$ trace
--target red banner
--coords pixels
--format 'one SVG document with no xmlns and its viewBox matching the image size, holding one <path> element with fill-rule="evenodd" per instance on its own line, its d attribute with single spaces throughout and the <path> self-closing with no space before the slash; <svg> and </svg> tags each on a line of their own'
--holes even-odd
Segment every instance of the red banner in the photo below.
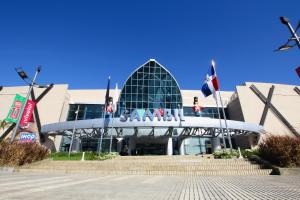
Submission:
<svg viewBox="0 0 300 200">
<path fill-rule="evenodd" d="M 20 124 L 22 126 L 27 126 L 31 119 L 33 111 L 34 111 L 35 104 L 36 104 L 35 102 L 31 100 L 27 100 L 27 102 L 24 108 L 23 114 L 21 119 Z"/>
</svg>

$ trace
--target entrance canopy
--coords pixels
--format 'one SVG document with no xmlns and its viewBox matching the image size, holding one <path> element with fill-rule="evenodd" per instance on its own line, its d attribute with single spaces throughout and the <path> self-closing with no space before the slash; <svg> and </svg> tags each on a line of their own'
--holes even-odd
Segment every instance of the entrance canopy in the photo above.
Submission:
<svg viewBox="0 0 300 200">
<path fill-rule="evenodd" d="M 42 126 L 42 133 L 50 135 L 61 135 L 70 134 L 74 127 L 77 134 L 84 136 L 93 137 L 100 134 L 100 130 L 104 130 L 104 135 L 109 135 L 111 134 L 119 137 L 132 135 L 139 136 L 148 136 L 146 135 L 159 136 L 167 135 L 174 136 L 206 136 L 211 137 L 218 136 L 221 132 L 219 120 L 205 117 L 185 117 L 184 121 L 180 120 L 176 121 L 159 121 L 155 117 L 152 122 L 148 119 L 139 121 L 136 120 L 132 121 L 121 121 L 120 118 L 108 119 L 99 118 L 99 119 L 71 121 L 49 124 Z M 228 128 L 231 135 L 250 134 L 255 134 L 259 135 L 265 132 L 262 126 L 255 124 L 231 120 L 227 120 Z M 221 120 L 223 129 L 225 129 L 225 121 Z M 224 131 L 225 135 L 226 131 Z"/>
</svg>

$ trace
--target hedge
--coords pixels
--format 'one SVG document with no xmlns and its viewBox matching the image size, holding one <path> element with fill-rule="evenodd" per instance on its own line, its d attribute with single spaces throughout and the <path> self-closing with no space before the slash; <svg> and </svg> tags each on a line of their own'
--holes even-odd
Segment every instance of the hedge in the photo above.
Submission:
<svg viewBox="0 0 300 200">
<path fill-rule="evenodd" d="M 0 166 L 20 166 L 26 164 L 27 164 L 47 158 L 48 154 L 48 150 L 44 147 L 37 143 L 21 143 L 15 142 L 11 144 L 7 142 L 1 142 L 0 145 Z"/>
<path fill-rule="evenodd" d="M 280 167 L 299 167 L 300 165 L 300 138 L 296 138 L 287 136 L 267 136 L 258 146 L 258 152 L 260 157 Z"/>
</svg>

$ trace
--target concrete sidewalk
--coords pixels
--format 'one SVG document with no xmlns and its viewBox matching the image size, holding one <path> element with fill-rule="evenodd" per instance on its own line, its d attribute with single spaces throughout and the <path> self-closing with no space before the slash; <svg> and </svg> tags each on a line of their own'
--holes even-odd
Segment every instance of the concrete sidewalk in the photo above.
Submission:
<svg viewBox="0 0 300 200">
<path fill-rule="evenodd" d="M 95 176 L 87 175 L 53 174 L 39 174 L 15 173 L 11 174 L 0 175 L 0 199 L 10 200 L 14 199 L 47 200 L 57 200 L 68 199 L 79 200 L 83 199 L 94 200 L 117 200 L 121 199 L 136 200 L 141 199 L 145 200 L 156 199 L 168 200 L 181 199 L 255 199 L 278 199 L 283 200 L 289 199 L 293 200 L 300 199 L 300 177 L 284 176 L 217 176 L 195 177 L 189 176 L 185 177 L 179 176 L 143 176 L 125 175 L 121 176 L 111 175 L 99 175 Z"/>
</svg>

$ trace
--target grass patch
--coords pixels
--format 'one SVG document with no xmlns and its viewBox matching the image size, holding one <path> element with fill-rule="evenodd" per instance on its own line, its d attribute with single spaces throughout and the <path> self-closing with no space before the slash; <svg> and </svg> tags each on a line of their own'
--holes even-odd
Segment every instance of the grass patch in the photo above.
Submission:
<svg viewBox="0 0 300 200">
<path fill-rule="evenodd" d="M 57 153 L 51 153 L 49 157 L 53 160 L 81 160 L 82 156 L 83 153 L 81 152 L 75 153 L 71 153 L 69 157 L 68 152 L 59 152 Z M 94 152 L 87 152 L 86 151 L 84 160 L 105 160 L 114 158 L 119 154 L 115 153 L 100 153 L 100 156 L 98 153 Z"/>
</svg>

